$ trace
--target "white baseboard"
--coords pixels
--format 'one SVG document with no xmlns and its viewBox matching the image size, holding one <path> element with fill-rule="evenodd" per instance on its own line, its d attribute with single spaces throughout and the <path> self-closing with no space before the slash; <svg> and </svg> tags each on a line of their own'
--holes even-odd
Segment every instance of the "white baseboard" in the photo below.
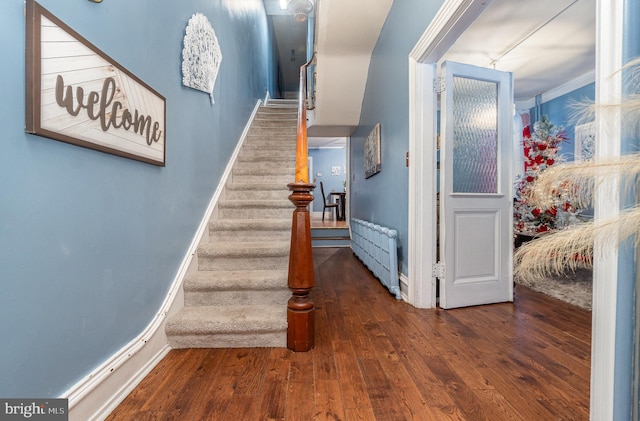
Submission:
<svg viewBox="0 0 640 421">
<path fill-rule="evenodd" d="M 401 272 L 399 272 L 400 287 L 402 300 L 405 302 L 409 303 L 408 296 L 409 284 L 409 280 L 407 276 Z"/>
<path fill-rule="evenodd" d="M 104 420 L 144 378 L 170 350 L 164 330 L 166 320 L 181 309 L 184 304 L 182 286 L 185 277 L 197 263 L 197 248 L 200 242 L 207 234 L 208 223 L 220 198 L 225 185 L 230 176 L 233 165 L 245 140 L 262 100 L 258 100 L 238 143 L 189 247 L 165 299 L 160 309 L 154 318 L 141 334 L 109 358 L 89 374 L 66 391 L 61 397 L 69 400 L 69 421 Z"/>
</svg>

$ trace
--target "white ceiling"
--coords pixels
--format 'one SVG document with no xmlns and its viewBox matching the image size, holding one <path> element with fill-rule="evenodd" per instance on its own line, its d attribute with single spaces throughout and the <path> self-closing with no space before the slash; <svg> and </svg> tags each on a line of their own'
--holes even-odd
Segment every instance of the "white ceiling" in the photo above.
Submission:
<svg viewBox="0 0 640 421">
<path fill-rule="evenodd" d="M 513 72 L 514 78 L 515 101 L 525 101 L 595 70 L 595 0 L 493 0 L 447 53 L 443 59 Z"/>
<path fill-rule="evenodd" d="M 489 4 L 447 53 L 445 59 L 513 72 L 516 102 L 530 101 L 538 94 L 542 94 L 593 72 L 595 64 L 595 0 L 487 0 Z M 326 136 L 316 145 L 313 137 L 309 140 L 310 146 L 335 145 L 335 139 L 348 135 L 359 122 L 370 57 L 393 0 L 320 0 L 319 8 L 316 12 L 318 23 L 317 46 L 317 89 L 316 106 L 309 132 L 311 136 Z M 266 5 L 279 0 L 264 0 Z"/>
</svg>

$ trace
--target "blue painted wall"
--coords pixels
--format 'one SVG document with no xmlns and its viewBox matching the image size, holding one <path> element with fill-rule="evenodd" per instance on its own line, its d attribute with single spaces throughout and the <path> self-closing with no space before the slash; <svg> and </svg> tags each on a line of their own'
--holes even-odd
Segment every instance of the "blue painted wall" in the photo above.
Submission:
<svg viewBox="0 0 640 421">
<path fill-rule="evenodd" d="M 346 178 L 345 172 L 346 164 L 346 148 L 340 149 L 309 149 L 309 156 L 313 158 L 313 179 L 315 179 L 316 188 L 314 192 L 313 212 L 321 212 L 323 208 L 321 191 L 320 190 L 320 182 L 323 181 L 324 190 L 327 197 L 327 201 L 330 201 L 329 194 L 332 191 L 343 191 Z M 340 175 L 332 175 L 332 167 L 340 166 Z M 323 175 L 318 176 L 318 172 Z M 326 217 L 330 215 L 327 213 Z"/>
<path fill-rule="evenodd" d="M 98 5 L 87 1 L 40 0 L 42 5 L 167 98 L 166 168 L 158 167 L 24 133 L 25 85 L 25 21 L 23 0 L 0 1 L 0 50 L 5 64 L 0 68 L 0 126 L 2 150 L 0 157 L 0 328 L 0 397 L 51 397 L 59 395 L 143 331 L 157 313 L 257 100 L 266 94 L 269 60 L 266 18 L 261 0 L 180 0 L 110 0 Z M 188 19 L 196 12 L 204 13 L 212 23 L 222 49 L 223 61 L 214 92 L 216 104 L 212 106 L 208 94 L 181 86 L 181 60 L 182 40 Z"/>
<path fill-rule="evenodd" d="M 561 144 L 558 153 L 565 161 L 573 161 L 575 152 L 575 122 L 572 116 L 577 104 L 582 103 L 593 103 L 595 100 L 595 84 L 592 83 L 547 102 L 540 104 L 539 116 L 536 118 L 536 108 L 530 109 L 531 122 L 534 123 L 540 116 L 545 115 L 549 116 L 550 121 L 557 126 L 563 126 L 569 140 Z"/>
<path fill-rule="evenodd" d="M 408 55 L 427 27 L 443 1 L 402 0 L 394 2 L 374 50 L 370 66 L 359 125 L 351 136 L 350 170 L 352 179 L 350 185 L 350 205 L 351 217 L 370 221 L 397 230 L 400 250 L 399 262 L 402 273 L 407 273 L 408 209 L 408 169 L 405 165 L 405 154 L 409 149 Z M 381 123 L 381 154 L 382 168 L 381 172 L 367 179 L 364 178 L 364 140 L 376 123 Z"/>
<path fill-rule="evenodd" d="M 279 55 L 275 39 L 276 39 L 275 30 L 272 19 L 268 18 L 267 20 L 269 39 L 268 51 L 270 56 L 268 70 L 268 89 L 270 98 L 281 98 L 282 96 L 280 82 L 280 72 Z"/>
</svg>

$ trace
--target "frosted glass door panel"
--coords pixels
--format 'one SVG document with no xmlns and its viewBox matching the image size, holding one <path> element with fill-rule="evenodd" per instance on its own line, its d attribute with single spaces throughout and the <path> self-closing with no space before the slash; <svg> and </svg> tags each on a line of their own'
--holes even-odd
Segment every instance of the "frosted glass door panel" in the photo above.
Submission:
<svg viewBox="0 0 640 421">
<path fill-rule="evenodd" d="M 498 189 L 497 111 L 498 103 L 498 88 L 495 82 L 459 77 L 453 77 L 453 102 L 452 106 L 453 118 L 453 193 L 497 193 Z"/>
</svg>

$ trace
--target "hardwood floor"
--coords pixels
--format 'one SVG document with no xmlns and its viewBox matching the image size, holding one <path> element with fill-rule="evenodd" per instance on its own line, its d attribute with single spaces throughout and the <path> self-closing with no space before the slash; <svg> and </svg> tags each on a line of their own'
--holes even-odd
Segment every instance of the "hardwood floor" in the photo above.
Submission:
<svg viewBox="0 0 640 421">
<path fill-rule="evenodd" d="M 443 311 L 436 309 L 421 310 L 395 300 L 352 254 L 349 248 L 314 250 L 316 285 L 313 294 L 316 305 L 316 348 L 309 353 L 293 353 L 286 349 L 195 349 L 171 351 L 110 416 L 109 420 L 432 420 L 589 420 L 589 406 L 591 317 L 589 312 L 518 286 L 515 302 Z"/>
<path fill-rule="evenodd" d="M 324 222 L 321 217 L 314 215 L 310 217 L 311 228 L 347 228 L 347 223 L 343 220 L 336 220 L 331 217 L 327 211 Z"/>
</svg>

